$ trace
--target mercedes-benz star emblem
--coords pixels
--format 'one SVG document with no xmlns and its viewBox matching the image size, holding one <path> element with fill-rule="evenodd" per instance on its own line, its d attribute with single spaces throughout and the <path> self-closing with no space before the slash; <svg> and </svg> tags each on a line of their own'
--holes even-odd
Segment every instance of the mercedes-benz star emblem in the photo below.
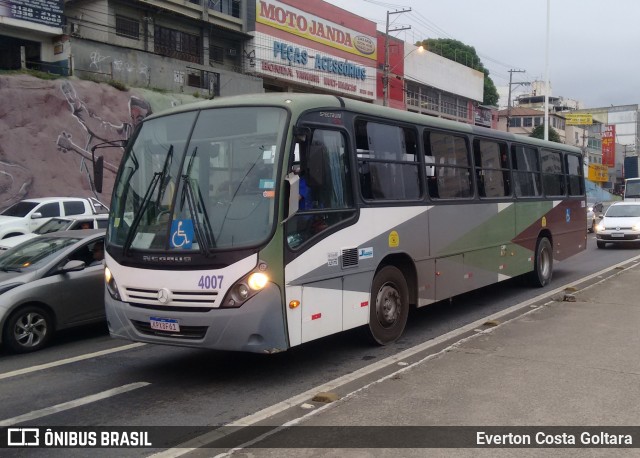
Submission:
<svg viewBox="0 0 640 458">
<path fill-rule="evenodd" d="M 168 303 L 169 302 L 170 294 L 169 290 L 165 288 L 158 290 L 158 294 L 157 297 L 158 301 L 164 304 Z"/>
</svg>

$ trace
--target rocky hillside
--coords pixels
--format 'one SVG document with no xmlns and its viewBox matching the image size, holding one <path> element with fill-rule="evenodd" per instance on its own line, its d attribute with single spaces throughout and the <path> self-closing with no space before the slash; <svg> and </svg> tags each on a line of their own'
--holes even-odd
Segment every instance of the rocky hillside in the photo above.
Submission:
<svg viewBox="0 0 640 458">
<path fill-rule="evenodd" d="M 62 196 L 86 197 L 94 195 L 90 181 L 92 176 L 91 147 L 104 141 L 126 139 L 140 120 L 151 113 L 174 106 L 199 100 L 182 94 L 164 94 L 142 89 L 119 90 L 109 85 L 74 79 L 43 80 L 27 75 L 0 75 L 0 211 L 21 199 L 33 197 Z M 105 160 L 104 191 L 96 196 L 109 205 L 116 170 L 122 155 L 122 148 L 99 149 Z"/>
</svg>

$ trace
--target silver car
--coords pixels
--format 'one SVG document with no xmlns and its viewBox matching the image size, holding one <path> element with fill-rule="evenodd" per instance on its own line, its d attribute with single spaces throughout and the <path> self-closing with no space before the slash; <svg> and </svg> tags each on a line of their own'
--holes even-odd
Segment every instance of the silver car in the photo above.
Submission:
<svg viewBox="0 0 640 458">
<path fill-rule="evenodd" d="M 14 352 L 21 353 L 38 350 L 45 346 L 56 330 L 98 322 L 105 320 L 104 299 L 104 272 L 103 262 L 104 230 L 73 230 L 47 234 L 27 241 L 0 254 L 0 342 Z"/>
</svg>

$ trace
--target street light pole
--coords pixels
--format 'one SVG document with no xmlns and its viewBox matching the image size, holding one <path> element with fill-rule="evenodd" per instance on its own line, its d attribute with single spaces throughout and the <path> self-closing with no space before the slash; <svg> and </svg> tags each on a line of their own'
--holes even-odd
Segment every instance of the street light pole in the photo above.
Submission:
<svg viewBox="0 0 640 458">
<path fill-rule="evenodd" d="M 546 38 L 545 61 L 545 98 L 544 109 L 545 113 L 544 128 L 544 140 L 547 141 L 549 137 L 549 69 L 549 46 L 550 24 L 550 0 L 547 0 L 546 30 Z"/>
<path fill-rule="evenodd" d="M 526 70 L 518 70 L 510 69 L 509 71 L 510 75 L 508 93 L 507 119 L 507 132 L 510 132 L 511 106 L 512 85 L 529 85 L 529 82 L 520 82 L 512 83 L 512 75 L 515 71 L 515 73 L 522 73 Z"/>
<path fill-rule="evenodd" d="M 412 11 L 411 8 L 403 10 L 395 11 L 391 12 L 387 11 L 386 25 L 385 36 L 385 53 L 384 57 L 385 59 L 383 71 L 383 106 L 388 106 L 389 88 L 389 33 L 392 32 L 411 29 L 410 26 L 392 29 L 389 29 L 389 18 L 391 14 L 398 14 Z"/>
</svg>

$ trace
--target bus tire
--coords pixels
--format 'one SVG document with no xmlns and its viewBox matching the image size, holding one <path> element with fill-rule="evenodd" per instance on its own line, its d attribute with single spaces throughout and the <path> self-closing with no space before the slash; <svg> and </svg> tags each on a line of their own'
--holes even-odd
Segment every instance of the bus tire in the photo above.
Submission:
<svg viewBox="0 0 640 458">
<path fill-rule="evenodd" d="M 370 305 L 369 330 L 371 339 L 379 345 L 387 345 L 398 339 L 402 334 L 406 325 L 409 309 L 409 296 L 407 283 L 401 271 L 393 266 L 385 266 L 375 275 L 372 285 Z"/>
<path fill-rule="evenodd" d="M 549 284 L 551 280 L 553 272 L 553 252 L 551 243 L 547 237 L 542 237 L 537 240 L 535 255 L 534 269 L 531 273 L 531 282 L 534 287 L 543 287 Z"/>
</svg>

